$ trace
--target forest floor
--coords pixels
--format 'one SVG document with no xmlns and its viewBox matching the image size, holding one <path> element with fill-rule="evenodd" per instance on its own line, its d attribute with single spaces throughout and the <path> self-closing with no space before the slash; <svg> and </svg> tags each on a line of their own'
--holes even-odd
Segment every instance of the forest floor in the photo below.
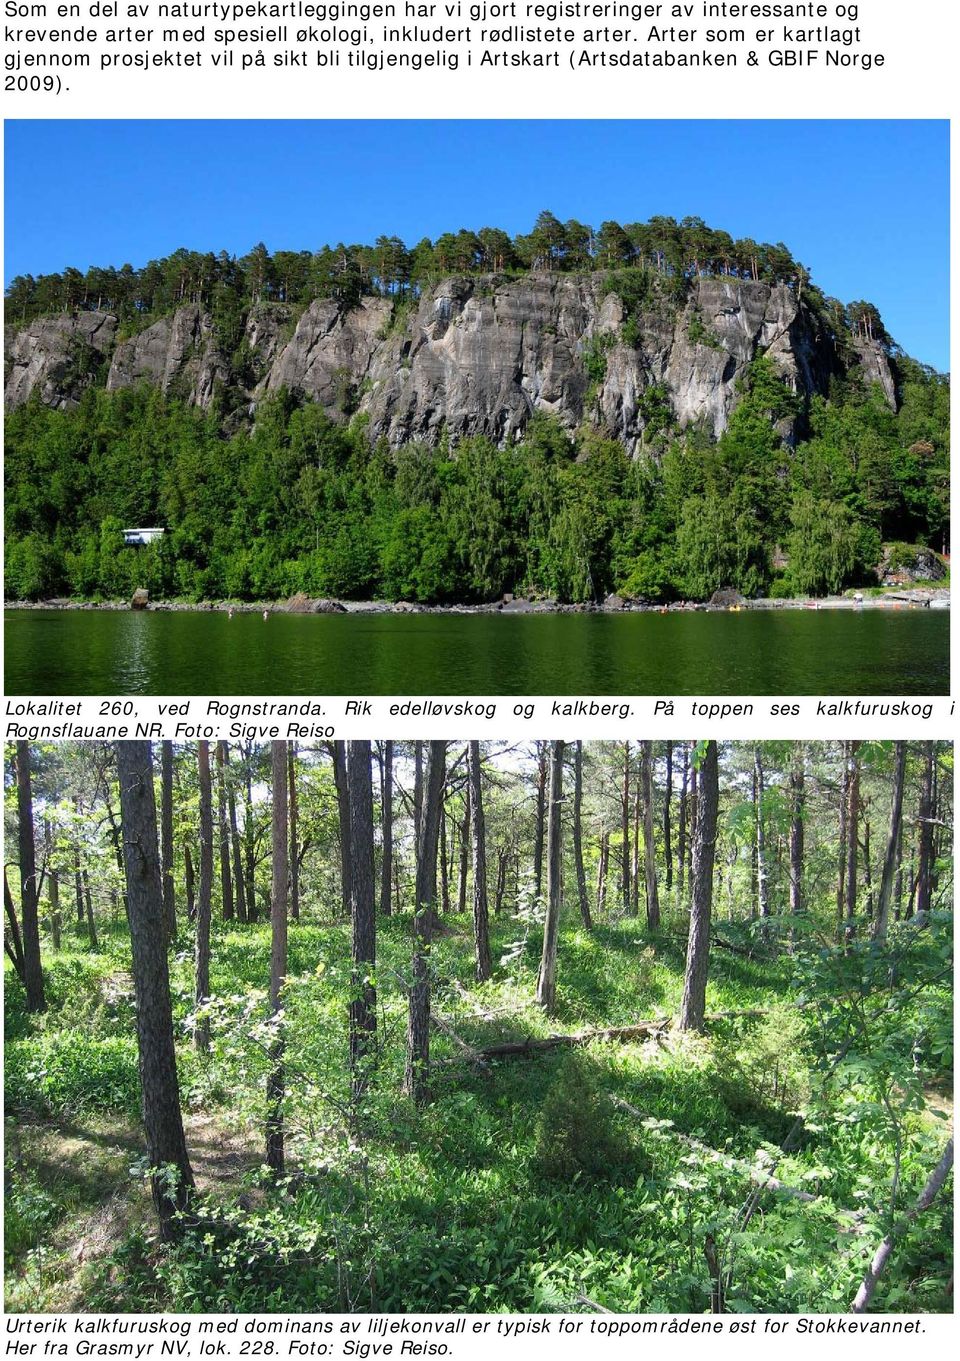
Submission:
<svg viewBox="0 0 960 1361">
<path fill-rule="evenodd" d="M 883 1231 L 895 1156 L 864 1071 L 852 1070 L 829 1091 L 817 1047 L 819 1008 L 802 992 L 790 954 L 717 949 L 712 956 L 707 1010 L 722 1015 L 702 1037 L 670 1029 L 683 985 L 683 942 L 678 920 L 652 940 L 636 918 L 598 926 L 590 933 L 568 923 L 560 939 L 557 1015 L 547 1019 L 532 1003 L 541 934 L 535 925 L 505 918 L 493 924 L 495 978 L 474 984 L 469 919 L 453 915 L 433 950 L 433 1100 L 419 1112 L 401 1095 L 410 919 L 392 918 L 379 923 L 380 1053 L 358 1129 L 350 1127 L 346 1012 L 350 969 L 347 925 L 292 924 L 287 1002 L 287 1178 L 276 1188 L 262 1176 L 268 928 L 219 925 L 213 945 L 212 1052 L 203 1057 L 191 1045 L 190 950 L 175 955 L 172 974 L 187 1141 L 205 1207 L 203 1224 L 173 1253 L 158 1249 L 146 1183 L 125 931 L 107 928 L 100 954 L 71 939 L 47 970 L 50 1011 L 39 1019 L 24 1017 L 16 985 L 7 985 L 6 1138 L 6 1304 L 11 1311 L 71 1309 L 497 1311 L 612 1309 L 618 1312 L 698 1312 L 709 1308 L 711 1280 L 703 1248 L 708 1233 L 722 1246 L 728 1308 L 740 1311 L 845 1311 Z M 949 1207 L 947 1199 L 904 1244 L 872 1307 L 899 1311 L 948 1309 Z M 953 1106 L 948 1064 L 903 1119 L 903 1203 L 911 1203 L 939 1155 Z M 627 1025 L 657 1017 L 664 1024 L 626 1042 L 614 1037 L 480 1062 L 468 1052 L 504 1043 Z M 762 1191 L 761 1212 L 744 1220 L 744 1207 L 774 1165 L 779 1187 Z M 781 1152 L 800 1110 L 806 1114 L 800 1139 Z M 950 1006 L 943 988 L 925 997 L 925 1008 Z"/>
</svg>

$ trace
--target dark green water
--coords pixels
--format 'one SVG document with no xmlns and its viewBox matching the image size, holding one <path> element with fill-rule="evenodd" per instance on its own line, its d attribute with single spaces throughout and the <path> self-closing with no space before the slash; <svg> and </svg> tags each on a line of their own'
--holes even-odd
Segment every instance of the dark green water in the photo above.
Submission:
<svg viewBox="0 0 960 1361">
<path fill-rule="evenodd" d="M 271 615 L 266 621 L 258 614 L 96 612 L 98 611 L 6 611 L 5 626 L 5 692 L 10 695 L 156 694 L 160 695 L 609 694 L 947 694 L 949 613 L 921 610 L 589 615 Z"/>
</svg>

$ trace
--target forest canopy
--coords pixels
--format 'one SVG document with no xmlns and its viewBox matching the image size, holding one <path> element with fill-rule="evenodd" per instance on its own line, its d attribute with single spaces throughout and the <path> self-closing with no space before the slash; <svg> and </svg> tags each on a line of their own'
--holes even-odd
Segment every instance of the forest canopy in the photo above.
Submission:
<svg viewBox="0 0 960 1361">
<path fill-rule="evenodd" d="M 607 220 L 597 229 L 573 219 L 562 223 L 550 210 L 543 210 L 529 233 L 512 236 L 498 227 L 447 232 L 409 247 L 397 236 L 380 235 L 372 244 L 326 245 L 316 251 L 270 250 L 260 241 L 245 256 L 181 249 L 141 267 L 101 265 L 82 271 L 72 266 L 51 274 L 15 276 L 6 290 L 7 320 L 18 323 L 59 310 L 107 310 L 128 321 L 149 322 L 187 301 L 210 309 L 219 328 L 229 325 L 243 307 L 266 301 L 302 304 L 330 297 L 349 307 L 367 293 L 402 297 L 450 274 L 607 271 L 640 266 L 674 279 L 712 275 L 812 288 L 807 268 L 795 261 L 787 246 L 732 238 L 728 232 L 711 228 L 699 217 L 653 216 L 649 221 L 625 224 Z M 875 306 L 860 300 L 845 306 L 829 301 L 837 323 L 885 344 L 891 343 Z"/>
<path fill-rule="evenodd" d="M 899 411 L 891 411 L 880 389 L 836 382 L 831 400 L 811 399 L 807 439 L 790 449 L 775 424 L 796 408 L 796 400 L 763 358 L 754 361 L 730 424 L 718 442 L 696 431 L 673 431 L 665 393 L 659 393 L 660 438 L 633 459 L 618 442 L 587 429 L 572 437 L 547 416 L 534 416 L 521 442 L 501 449 L 483 437 L 392 449 L 369 440 L 362 415 L 346 425 L 285 392 L 260 404 L 254 428 L 224 437 L 217 411 L 202 412 L 152 389 L 86 392 L 75 412 L 54 411 L 35 401 L 6 415 L 6 595 L 10 599 L 127 598 L 139 586 L 156 598 L 271 600 L 301 592 L 311 597 L 408 599 L 427 604 L 492 601 L 508 592 L 579 602 L 601 601 L 609 591 L 649 600 L 706 599 L 721 586 L 747 594 L 824 595 L 856 584 L 876 584 L 882 543 L 943 545 L 949 521 L 949 384 L 915 366 L 905 366 Z M 166 525 L 162 540 L 141 550 L 124 547 L 124 526 Z"/>
<path fill-rule="evenodd" d="M 6 751 L 6 1286 L 8 1308 L 203 1311 L 927 1312 L 951 1309 L 952 837 L 953 750 L 946 742 L 334 742 L 322 744 L 20 743 Z"/>
</svg>

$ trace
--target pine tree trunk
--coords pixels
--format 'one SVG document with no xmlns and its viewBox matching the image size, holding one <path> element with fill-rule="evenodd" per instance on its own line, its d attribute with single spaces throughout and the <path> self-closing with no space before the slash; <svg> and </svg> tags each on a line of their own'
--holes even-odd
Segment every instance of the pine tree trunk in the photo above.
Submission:
<svg viewBox="0 0 960 1361">
<path fill-rule="evenodd" d="M 61 917 L 59 893 L 59 873 L 53 862 L 53 843 L 52 828 L 49 820 L 45 820 L 44 834 L 47 886 L 50 914 L 50 927 L 53 949 L 57 951 L 61 950 Z"/>
<path fill-rule="evenodd" d="M 337 794 L 339 818 L 341 862 L 341 894 L 344 905 L 348 906 L 352 900 L 352 888 L 350 880 L 352 864 L 351 848 L 349 843 L 350 829 L 350 820 L 349 797 L 347 779 L 347 745 L 341 741 L 334 741 L 330 746 L 333 763 L 335 785 Z"/>
<path fill-rule="evenodd" d="M 289 847 L 290 903 L 289 908 L 290 920 L 294 922 L 300 921 L 300 900 L 298 806 L 298 794 L 296 776 L 296 743 L 290 741 L 288 757 L 288 779 Z"/>
<path fill-rule="evenodd" d="M 466 911 L 469 862 L 471 815 L 471 791 L 469 781 L 464 788 L 464 801 L 463 816 L 459 829 L 459 869 L 458 882 L 457 913 L 462 916 Z"/>
<path fill-rule="evenodd" d="M 161 852 L 162 886 L 165 928 L 168 942 L 176 944 L 177 939 L 177 922 L 174 874 L 173 791 L 173 743 L 165 740 L 161 744 Z"/>
<path fill-rule="evenodd" d="M 609 831 L 603 831 L 601 837 L 596 896 L 596 906 L 598 916 L 602 916 L 605 910 L 607 877 L 609 853 Z"/>
<path fill-rule="evenodd" d="M 536 994 L 536 1002 L 548 1014 L 552 1014 L 555 1008 L 558 931 L 561 907 L 561 872 L 562 854 L 561 821 L 562 784 L 564 741 L 553 741 L 551 745 L 550 778 L 547 835 L 547 913 L 545 921 L 542 954 Z"/>
<path fill-rule="evenodd" d="M 167 936 L 160 867 L 150 742 L 122 741 L 116 743 L 127 900 L 130 929 L 143 1118 L 148 1148 L 148 1164 L 155 1170 L 151 1186 L 163 1241 L 173 1241 L 181 1234 L 183 1225 L 179 1215 L 187 1209 L 193 1180 L 181 1118 L 167 958 Z"/>
<path fill-rule="evenodd" d="M 627 916 L 634 916 L 634 903 L 631 888 L 630 857 L 630 744 L 627 740 L 623 745 L 623 771 L 621 797 L 621 825 L 622 837 L 621 860 L 621 886 L 623 913 Z"/>
<path fill-rule="evenodd" d="M 362 1102 L 369 1082 L 371 1065 L 375 1056 L 377 996 L 374 983 L 376 960 L 376 894 L 374 864 L 373 807 L 370 741 L 352 741 L 348 744 L 347 765 L 347 780 L 350 815 L 352 964 L 351 1000 L 349 1013 L 351 1086 L 354 1118 L 359 1119 L 358 1108 Z"/>
<path fill-rule="evenodd" d="M 82 872 L 83 888 L 85 905 L 89 947 L 92 952 L 99 952 L 99 941 L 93 909 L 92 896 L 88 871 L 85 866 Z"/>
<path fill-rule="evenodd" d="M 768 873 L 766 859 L 765 822 L 763 806 L 765 781 L 760 748 L 756 747 L 754 753 L 755 787 L 755 847 L 756 869 L 757 907 L 760 918 L 764 919 L 770 917 L 770 902 Z"/>
<path fill-rule="evenodd" d="M 790 776 L 791 804 L 791 817 L 789 837 L 790 879 L 790 913 L 794 918 L 805 911 L 804 875 L 805 848 L 804 844 L 805 792 L 805 752 L 803 743 L 796 741 Z"/>
<path fill-rule="evenodd" d="M 547 778 L 547 745 L 538 741 L 537 745 L 538 761 L 538 769 L 534 848 L 534 896 L 539 900 L 542 895 L 543 883 L 543 868 Z"/>
<path fill-rule="evenodd" d="M 666 749 L 666 760 L 665 789 L 662 821 L 664 844 L 665 882 L 665 889 L 668 894 L 671 892 L 673 883 L 673 860 L 671 838 L 671 813 L 673 770 L 673 742 L 667 741 L 665 745 Z"/>
<path fill-rule="evenodd" d="M 682 743 L 682 777 L 678 808 L 678 840 L 677 855 L 678 897 L 683 898 L 685 884 L 687 807 L 688 797 L 689 763 L 687 744 Z"/>
<path fill-rule="evenodd" d="M 283 1107 L 285 1094 L 284 1052 L 285 1046 L 282 1017 L 283 993 L 287 970 L 287 931 L 289 868 L 288 861 L 287 742 L 274 740 L 271 744 L 272 822 L 271 947 L 269 997 L 274 1029 L 270 1050 L 271 1068 L 267 1079 L 266 1164 L 276 1176 L 282 1176 L 285 1164 Z"/>
<path fill-rule="evenodd" d="M 934 850 L 933 821 L 935 814 L 934 776 L 935 756 L 935 745 L 931 740 L 923 743 L 924 761 L 918 817 L 918 861 L 915 912 L 927 914 L 931 908 Z"/>
<path fill-rule="evenodd" d="M 393 740 L 385 740 L 383 750 L 381 810 L 382 808 L 382 855 L 380 893 L 380 911 L 385 916 L 391 915 L 391 897 L 393 870 Z"/>
<path fill-rule="evenodd" d="M 448 850 L 447 832 L 448 828 L 448 819 L 446 811 L 446 796 L 445 791 L 441 798 L 440 815 L 440 823 L 438 835 L 439 859 L 439 890 L 441 915 L 449 915 L 450 907 L 450 891 L 449 860 L 452 855 L 452 847 Z"/>
<path fill-rule="evenodd" d="M 25 741 L 16 741 L 17 804 L 18 810 L 18 843 L 21 893 L 21 931 L 26 1001 L 26 1011 L 33 1013 L 43 1012 L 46 1006 L 40 943 L 38 908 L 38 891 L 29 744 Z"/>
<path fill-rule="evenodd" d="M 848 767 L 847 804 L 846 820 L 847 846 L 845 904 L 845 934 L 848 939 L 854 935 L 857 909 L 857 891 L 858 831 L 860 804 L 859 782 L 860 776 L 858 751 L 861 744 L 858 740 L 849 741 L 847 762 Z"/>
<path fill-rule="evenodd" d="M 582 835 L 583 763 L 583 742 L 578 740 L 575 744 L 575 754 L 574 771 L 575 777 L 573 815 L 573 844 L 578 897 L 581 918 L 584 928 L 588 931 L 592 929 L 592 922 L 589 903 L 583 854 Z"/>
<path fill-rule="evenodd" d="M 656 870 L 654 831 L 653 787 L 652 772 L 652 741 L 643 741 L 642 746 L 642 764 L 641 768 L 643 801 L 644 860 L 646 896 L 647 929 L 652 932 L 658 931 L 660 927 L 660 910 Z"/>
<path fill-rule="evenodd" d="M 248 743 L 245 751 L 244 772 L 244 791 L 245 795 L 244 818 L 245 897 L 248 923 L 256 923 L 259 914 L 256 896 L 256 843 L 253 798 L 253 788 L 252 765 L 254 754 L 253 743 Z"/>
<path fill-rule="evenodd" d="M 195 1005 L 199 1012 L 194 1032 L 194 1042 L 197 1048 L 203 1051 L 209 1050 L 210 1042 L 209 1018 L 203 1013 L 210 995 L 210 938 L 212 907 L 213 865 L 213 828 L 212 793 L 209 741 L 199 741 L 197 747 L 199 794 L 199 824 L 200 858 L 199 892 L 196 917 L 195 954 Z"/>
<path fill-rule="evenodd" d="M 479 741 L 470 741 L 468 750 L 471 816 L 473 840 L 474 877 L 473 914 L 475 954 L 475 975 L 478 982 L 484 982 L 490 978 L 492 970 L 489 940 L 489 919 L 487 893 L 486 845 L 482 791 L 482 773 Z"/>
<path fill-rule="evenodd" d="M 243 870 L 242 845 L 237 821 L 235 789 L 233 779 L 233 770 L 230 760 L 229 743 L 225 749 L 225 772 L 227 779 L 227 797 L 233 869 L 233 879 L 235 890 L 237 918 L 242 922 L 249 920 L 247 906 Z"/>
<path fill-rule="evenodd" d="M 888 931 L 895 881 L 900 879 L 899 863 L 906 756 L 906 741 L 895 741 L 894 746 L 894 763 L 890 826 L 878 894 L 873 934 L 875 939 L 884 940 Z"/>
<path fill-rule="evenodd" d="M 407 1048 L 404 1090 L 418 1105 L 427 1102 L 429 1095 L 430 986 L 429 973 L 429 955 L 437 892 L 436 879 L 440 805 L 445 778 L 446 742 L 432 741 L 427 744 L 427 757 L 424 781 L 424 798 L 419 821 L 420 833 L 417 844 L 414 937 L 408 1017 Z"/>
<path fill-rule="evenodd" d="M 221 890 L 221 913 L 224 921 L 232 921 L 234 917 L 234 906 L 232 884 L 230 839 L 227 806 L 225 769 L 226 757 L 226 743 L 218 740 L 216 748 L 217 783 L 218 805 L 218 838 Z"/>
<path fill-rule="evenodd" d="M 693 861 L 691 881 L 691 913 L 683 995 L 679 1023 L 680 1029 L 699 1030 L 703 1028 L 709 959 L 709 945 L 718 808 L 718 749 L 715 740 L 706 743 L 700 774 L 696 819 L 693 838 Z"/>
</svg>

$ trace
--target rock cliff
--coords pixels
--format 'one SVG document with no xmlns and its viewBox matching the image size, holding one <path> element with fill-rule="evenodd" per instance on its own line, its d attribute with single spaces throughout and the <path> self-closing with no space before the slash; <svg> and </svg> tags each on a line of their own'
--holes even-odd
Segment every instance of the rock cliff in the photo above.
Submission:
<svg viewBox="0 0 960 1361">
<path fill-rule="evenodd" d="M 788 287 L 724 278 L 694 280 L 683 303 L 675 303 L 654 288 L 641 304 L 624 299 L 602 275 L 533 274 L 522 277 L 451 277 L 404 305 L 373 297 L 346 311 L 330 300 L 317 300 L 301 312 L 279 303 L 252 307 L 245 318 L 241 363 L 223 351 L 212 319 L 198 306 L 186 305 L 129 339 L 117 341 L 118 321 L 108 314 L 84 313 L 35 320 L 7 341 L 6 403 L 16 407 L 36 392 L 49 406 L 71 407 L 92 382 L 117 390 L 145 381 L 207 409 L 221 390 L 231 395 L 230 406 L 252 412 L 265 395 L 286 387 L 320 403 L 338 419 L 355 410 L 368 414 L 370 431 L 396 446 L 414 438 L 434 442 L 444 429 L 453 437 L 481 433 L 501 443 L 520 437 L 533 412 L 550 412 L 569 430 L 590 422 L 634 449 L 643 437 L 649 388 L 664 390 L 680 427 L 701 424 L 716 436 L 724 430 L 738 398 L 738 381 L 753 358 L 764 352 L 799 394 L 824 393 L 833 374 L 859 370 L 867 382 L 879 382 L 892 405 L 895 400 L 895 376 L 885 351 L 864 341 L 848 346 L 846 364 L 814 312 Z"/>
</svg>

